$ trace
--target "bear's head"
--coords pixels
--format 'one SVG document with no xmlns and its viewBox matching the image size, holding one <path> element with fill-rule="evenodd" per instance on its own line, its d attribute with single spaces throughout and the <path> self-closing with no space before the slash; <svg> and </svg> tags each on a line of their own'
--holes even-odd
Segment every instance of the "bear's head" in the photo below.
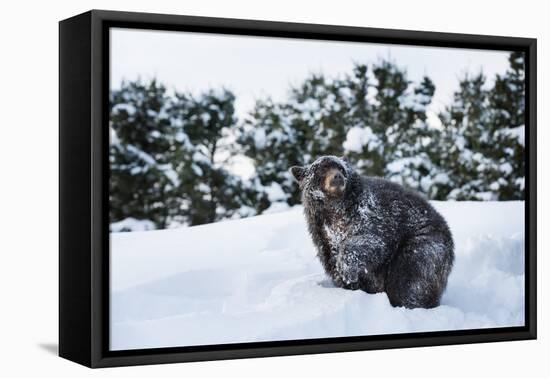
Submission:
<svg viewBox="0 0 550 378">
<path fill-rule="evenodd" d="M 353 171 L 346 158 L 341 158 L 334 156 L 321 156 L 310 165 L 304 166 L 294 166 L 290 168 L 290 172 L 298 182 L 304 200 L 313 200 L 336 199 L 342 197 L 346 190 Z"/>
</svg>

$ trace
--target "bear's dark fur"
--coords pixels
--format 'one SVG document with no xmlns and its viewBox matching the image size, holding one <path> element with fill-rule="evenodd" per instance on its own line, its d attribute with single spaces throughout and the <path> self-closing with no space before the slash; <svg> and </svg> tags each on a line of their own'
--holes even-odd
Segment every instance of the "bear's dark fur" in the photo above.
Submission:
<svg viewBox="0 0 550 378">
<path fill-rule="evenodd" d="M 291 172 L 299 184 L 309 231 L 318 252 L 318 256 L 326 272 L 337 286 L 349 289 L 361 289 L 369 293 L 386 292 L 392 305 L 410 308 L 430 308 L 438 306 L 454 261 L 454 247 L 451 233 L 444 218 L 420 195 L 395 183 L 379 178 L 359 176 L 345 159 L 332 156 L 323 156 L 307 167 L 291 167 Z"/>
</svg>

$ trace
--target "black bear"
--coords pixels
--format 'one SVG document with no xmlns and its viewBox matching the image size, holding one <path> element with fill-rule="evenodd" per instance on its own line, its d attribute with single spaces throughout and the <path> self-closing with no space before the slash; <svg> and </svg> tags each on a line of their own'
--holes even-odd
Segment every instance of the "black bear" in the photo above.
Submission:
<svg viewBox="0 0 550 378">
<path fill-rule="evenodd" d="M 370 293 L 386 292 L 392 305 L 410 308 L 430 308 L 438 306 L 454 261 L 454 245 L 451 233 L 445 220 L 422 196 L 411 190 L 384 179 L 372 177 L 362 177 L 354 171 L 346 159 L 333 156 L 324 156 L 307 166 L 290 168 L 299 185 L 309 232 L 317 249 L 317 253 L 325 270 L 336 286 L 353 290 L 360 289 Z"/>
</svg>

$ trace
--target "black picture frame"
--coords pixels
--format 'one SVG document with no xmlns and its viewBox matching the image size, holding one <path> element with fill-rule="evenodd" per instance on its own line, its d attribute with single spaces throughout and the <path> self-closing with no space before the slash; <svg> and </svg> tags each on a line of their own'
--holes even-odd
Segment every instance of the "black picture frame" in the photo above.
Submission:
<svg viewBox="0 0 550 378">
<path fill-rule="evenodd" d="M 261 21 L 93 10 L 59 22 L 59 219 L 59 356 L 90 367 L 100 367 L 287 355 L 502 341 L 535 339 L 537 326 L 536 303 L 536 39 L 464 34 L 459 34 Z M 525 326 L 517 327 L 302 340 L 114 351 L 109 351 L 109 302 L 108 149 L 109 48 L 108 29 L 113 27 L 279 37 L 400 44 L 407 45 L 524 51 L 526 60 L 526 171 Z"/>
</svg>

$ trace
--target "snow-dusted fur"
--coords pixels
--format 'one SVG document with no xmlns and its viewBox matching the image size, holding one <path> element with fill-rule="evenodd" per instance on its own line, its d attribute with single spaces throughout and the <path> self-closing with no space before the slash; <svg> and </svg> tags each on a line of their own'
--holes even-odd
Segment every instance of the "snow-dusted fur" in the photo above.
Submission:
<svg viewBox="0 0 550 378">
<path fill-rule="evenodd" d="M 438 306 L 454 261 L 454 248 L 452 236 L 445 220 L 425 199 L 415 192 L 384 179 L 371 177 L 360 177 L 345 159 L 332 156 L 323 156 L 307 167 L 292 167 L 291 172 L 299 182 L 308 228 L 322 264 L 326 272 L 337 286 L 349 289 L 360 289 L 370 293 L 386 292 L 392 305 L 410 308 L 430 308 Z"/>
</svg>

